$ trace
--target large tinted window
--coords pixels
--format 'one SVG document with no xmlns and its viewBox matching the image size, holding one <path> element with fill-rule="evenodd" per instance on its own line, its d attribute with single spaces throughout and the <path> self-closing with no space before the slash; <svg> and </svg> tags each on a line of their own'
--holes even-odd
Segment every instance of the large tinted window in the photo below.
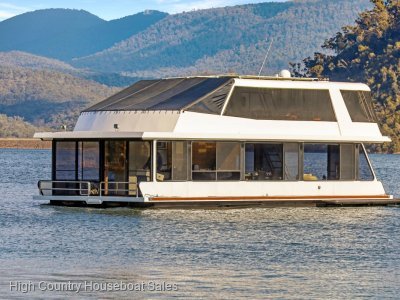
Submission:
<svg viewBox="0 0 400 300">
<path fill-rule="evenodd" d="M 172 163 L 173 167 L 172 174 L 172 179 L 175 180 L 187 180 L 188 171 L 187 169 L 188 165 L 187 146 L 187 142 L 185 141 L 176 141 L 178 142 L 173 142 L 172 147 Z"/>
<path fill-rule="evenodd" d="M 55 180 L 76 180 L 76 142 L 58 141 L 55 143 L 56 151 L 55 160 L 56 158 L 55 165 Z"/>
<path fill-rule="evenodd" d="M 91 142 L 78 142 L 78 180 L 88 180 L 99 181 L 99 168 L 100 170 L 99 161 L 100 156 L 99 151 L 99 142 Z"/>
<path fill-rule="evenodd" d="M 192 142 L 192 180 L 216 180 L 216 142 Z"/>
<path fill-rule="evenodd" d="M 286 120 L 309 121 L 336 121 L 328 90 L 281 89 L 259 88 L 244 88 L 240 87 L 235 89 L 225 111 L 225 115 L 239 117 L 264 120 Z"/>
<path fill-rule="evenodd" d="M 217 145 L 217 160 L 216 158 L 217 166 L 217 180 L 240 180 L 240 143 L 234 142 L 218 142 Z"/>
<path fill-rule="evenodd" d="M 297 143 L 285 143 L 284 146 L 284 157 L 285 169 L 284 176 L 285 180 L 298 180 L 299 178 L 299 144 Z"/>
<path fill-rule="evenodd" d="M 157 168 L 157 180 L 160 181 L 169 181 L 167 180 L 182 181 L 187 180 L 188 172 L 188 146 L 186 141 L 161 141 L 157 143 L 157 160 L 156 164 Z"/>
<path fill-rule="evenodd" d="M 358 174 L 357 179 L 363 181 L 363 180 L 367 181 L 371 180 L 370 181 L 374 180 L 374 176 L 367 158 L 367 156 L 361 144 L 357 145 L 359 157 L 358 155 Z"/>
<path fill-rule="evenodd" d="M 303 170 L 304 168 L 303 180 L 307 181 L 318 180 L 339 180 L 340 176 L 340 145 L 314 144 L 304 144 L 304 161 Z"/>
<path fill-rule="evenodd" d="M 350 91 L 342 90 L 341 92 L 348 111 L 353 122 L 375 122 L 377 121 L 375 113 L 373 109 L 372 104 L 371 96 L 370 92 L 362 91 Z"/>
<path fill-rule="evenodd" d="M 128 155 L 129 162 L 129 182 L 151 181 L 151 146 L 150 142 L 146 141 L 129 141 L 129 157 Z"/>
<path fill-rule="evenodd" d="M 104 143 L 104 179 L 107 183 L 110 182 L 127 182 L 126 169 L 127 160 L 126 157 L 126 147 L 127 149 L 126 141 L 111 140 Z"/>
<path fill-rule="evenodd" d="M 240 143 L 236 142 L 192 142 L 192 179 L 195 180 L 240 180 Z"/>
<path fill-rule="evenodd" d="M 355 145 L 353 144 L 342 144 L 340 150 L 340 179 L 345 180 L 354 180 L 355 178 Z"/>
<path fill-rule="evenodd" d="M 282 180 L 283 174 L 283 165 L 282 161 L 283 149 L 283 144 L 274 144 L 248 143 L 245 147 L 245 180 Z"/>
</svg>

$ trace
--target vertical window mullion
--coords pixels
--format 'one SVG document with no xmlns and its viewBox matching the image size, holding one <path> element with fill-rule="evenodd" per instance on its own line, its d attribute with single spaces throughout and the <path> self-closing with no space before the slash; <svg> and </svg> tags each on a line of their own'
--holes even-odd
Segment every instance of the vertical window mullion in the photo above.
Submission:
<svg viewBox="0 0 400 300">
<path fill-rule="evenodd" d="M 245 180 L 245 143 L 243 142 L 241 143 L 240 144 L 240 180 L 243 181 Z"/>
<path fill-rule="evenodd" d="M 78 175 L 78 168 L 79 164 L 78 163 L 79 155 L 78 155 L 79 150 L 78 143 L 80 142 L 76 141 L 75 142 L 75 180 L 79 180 Z"/>
</svg>

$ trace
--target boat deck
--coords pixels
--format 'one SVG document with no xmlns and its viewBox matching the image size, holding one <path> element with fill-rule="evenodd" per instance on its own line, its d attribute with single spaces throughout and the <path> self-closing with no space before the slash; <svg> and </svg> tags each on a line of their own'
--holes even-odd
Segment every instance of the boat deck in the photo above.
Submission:
<svg viewBox="0 0 400 300">
<path fill-rule="evenodd" d="M 121 206 L 149 208 L 191 208 L 224 207 L 333 207 L 337 206 L 341 207 L 346 206 L 377 206 L 400 205 L 400 199 L 393 199 L 391 196 L 382 195 L 378 196 L 368 197 L 363 196 L 307 197 L 305 196 L 299 197 L 210 197 L 188 198 L 190 199 L 167 197 L 151 197 L 147 199 L 140 197 L 123 197 L 113 196 L 115 197 L 105 196 L 101 197 L 97 196 L 90 197 L 86 196 L 34 196 L 34 200 L 49 201 L 51 205 L 74 206 L 110 207 Z"/>
</svg>

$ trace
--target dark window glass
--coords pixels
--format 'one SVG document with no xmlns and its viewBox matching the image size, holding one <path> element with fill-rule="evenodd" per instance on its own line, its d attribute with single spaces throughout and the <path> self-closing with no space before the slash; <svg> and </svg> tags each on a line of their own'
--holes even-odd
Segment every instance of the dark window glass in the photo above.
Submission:
<svg viewBox="0 0 400 300">
<path fill-rule="evenodd" d="M 340 178 L 340 146 L 338 145 L 328 145 L 327 148 L 327 152 L 328 166 L 327 164 L 328 169 L 327 174 L 328 174 L 327 179 L 330 180 L 339 180 Z"/>
<path fill-rule="evenodd" d="M 304 144 L 304 163 L 303 167 L 304 169 L 303 180 L 307 181 L 320 180 L 327 180 L 328 166 L 328 149 L 327 145 L 323 144 Z"/>
<path fill-rule="evenodd" d="M 247 88 L 237 87 L 234 91 L 225 111 L 225 115 L 239 117 L 264 120 L 285 120 L 308 121 L 336 121 L 328 90 L 281 89 L 257 88 Z"/>
<path fill-rule="evenodd" d="M 194 171 L 211 171 L 216 170 L 216 143 L 212 142 L 193 142 L 192 147 L 192 162 Z"/>
<path fill-rule="evenodd" d="M 240 143 L 234 142 L 220 142 L 216 143 L 212 142 L 192 142 L 192 180 L 218 180 L 222 181 L 229 180 L 240 180 Z"/>
<path fill-rule="evenodd" d="M 217 145 L 217 160 L 216 158 L 217 164 L 217 180 L 240 180 L 240 143 L 234 142 L 218 142 Z"/>
<path fill-rule="evenodd" d="M 299 178 L 299 144 L 297 143 L 286 143 L 284 144 L 284 148 L 285 176 L 285 180 L 298 180 Z"/>
<path fill-rule="evenodd" d="M 151 168 L 152 164 L 151 153 L 151 143 L 147 141 L 130 141 L 128 147 L 128 195 L 133 196 L 140 195 L 139 186 L 141 181 L 151 181 Z"/>
<path fill-rule="evenodd" d="M 99 155 L 100 157 L 99 150 L 99 142 L 78 142 L 78 179 L 84 181 L 86 180 L 99 181 Z"/>
<path fill-rule="evenodd" d="M 171 180 L 172 178 L 172 142 L 162 141 L 158 142 L 157 143 L 157 159 L 156 164 L 157 172 L 156 177 L 157 181 L 164 181 Z"/>
<path fill-rule="evenodd" d="M 187 141 L 175 141 L 173 142 L 161 141 L 157 143 L 157 181 L 164 181 L 169 180 L 180 181 L 187 180 L 188 170 Z"/>
<path fill-rule="evenodd" d="M 187 142 L 183 141 L 176 141 L 178 142 L 173 142 L 172 147 L 172 164 L 173 168 L 172 173 L 172 179 L 177 181 L 180 180 L 187 180 L 188 170 L 187 144 Z"/>
<path fill-rule="evenodd" d="M 374 176 L 368 161 L 367 156 L 363 149 L 362 145 L 358 145 L 359 151 L 358 150 L 359 155 L 358 160 L 358 180 L 365 181 L 370 181 L 374 180 Z"/>
<path fill-rule="evenodd" d="M 56 149 L 56 153 L 55 160 L 56 158 L 55 167 L 55 180 L 76 180 L 76 142 L 57 141 L 55 145 Z"/>
<path fill-rule="evenodd" d="M 246 144 L 245 149 L 245 180 L 282 180 L 283 174 L 282 162 L 283 148 L 283 144 Z"/>
<path fill-rule="evenodd" d="M 342 145 L 334 144 L 304 144 L 304 163 L 303 167 L 304 169 L 303 180 L 307 181 L 320 180 L 337 180 L 341 179 L 348 180 L 354 179 L 354 162 L 354 150 L 352 157 L 351 152 L 351 144 Z"/>
<path fill-rule="evenodd" d="M 216 142 L 192 142 L 192 180 L 216 180 Z"/>
<path fill-rule="evenodd" d="M 197 171 L 193 171 L 192 176 L 192 180 L 195 181 L 215 181 L 216 179 L 216 172 L 207 172 Z"/>
<path fill-rule="evenodd" d="M 353 144 L 342 144 L 340 150 L 340 179 L 345 180 L 354 180 L 355 178 L 355 145 Z"/>
<path fill-rule="evenodd" d="M 127 178 L 127 169 L 126 146 L 127 146 L 125 141 L 106 141 L 104 145 L 105 145 L 105 152 L 104 179 L 105 182 L 104 187 L 104 195 L 115 195 L 122 196 L 126 195 L 128 190 Z"/>
<path fill-rule="evenodd" d="M 61 180 L 72 181 L 76 180 L 76 174 L 75 170 L 71 171 L 62 171 L 56 170 L 56 180 Z"/>
<path fill-rule="evenodd" d="M 374 111 L 372 105 L 371 93 L 364 91 L 350 91 L 342 90 L 341 92 L 348 111 L 353 122 L 378 122 Z"/>
<path fill-rule="evenodd" d="M 219 171 L 218 173 L 217 171 L 217 180 L 221 181 L 234 180 L 240 180 L 240 171 L 236 172 L 223 172 Z"/>
</svg>

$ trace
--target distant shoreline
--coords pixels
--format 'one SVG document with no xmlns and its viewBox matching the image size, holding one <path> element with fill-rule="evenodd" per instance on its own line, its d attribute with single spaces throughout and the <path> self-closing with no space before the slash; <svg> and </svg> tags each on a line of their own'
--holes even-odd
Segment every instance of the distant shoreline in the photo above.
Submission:
<svg viewBox="0 0 400 300">
<path fill-rule="evenodd" d="M 0 138 L 0 149 L 51 149 L 51 141 L 42 141 L 38 139 L 28 138 Z"/>
</svg>

